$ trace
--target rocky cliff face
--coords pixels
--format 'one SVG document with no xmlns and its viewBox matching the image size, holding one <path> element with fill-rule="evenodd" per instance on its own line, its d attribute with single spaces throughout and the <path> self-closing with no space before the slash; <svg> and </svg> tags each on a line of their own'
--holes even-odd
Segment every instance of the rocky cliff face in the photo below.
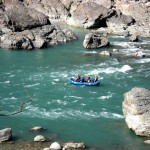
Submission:
<svg viewBox="0 0 150 150">
<path fill-rule="evenodd" d="M 116 9 L 120 9 L 120 10 L 123 14 L 132 16 L 135 20 L 136 20 L 137 24 L 142 25 L 150 26 L 150 4 L 149 0 L 134 0 L 130 1 L 116 1 L 116 5 L 115 3 Z"/>
<path fill-rule="evenodd" d="M 100 0 L 102 1 L 96 0 L 0 0 L 0 34 L 3 34 L 11 32 L 20 32 L 26 30 L 51 24 L 50 21 L 52 19 L 61 19 L 70 25 L 78 27 L 87 28 L 99 28 L 100 30 L 105 27 L 105 32 L 112 34 L 126 35 L 130 35 L 134 34 L 140 36 L 146 37 L 150 37 L 150 2 L 147 0 L 134 0 L 130 1 L 120 0 Z"/>
<path fill-rule="evenodd" d="M 142 88 L 133 88 L 132 90 L 124 94 L 124 99 L 122 107 L 123 107 L 123 111 L 125 118 L 125 120 L 129 129 L 131 129 L 137 134 L 135 135 L 146 136 L 150 136 L 150 101 L 150 91 L 146 89 Z"/>
</svg>

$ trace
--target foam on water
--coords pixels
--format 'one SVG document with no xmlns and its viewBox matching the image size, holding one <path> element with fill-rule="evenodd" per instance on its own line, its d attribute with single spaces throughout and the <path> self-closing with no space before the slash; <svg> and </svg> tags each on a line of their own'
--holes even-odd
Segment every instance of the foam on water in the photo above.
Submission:
<svg viewBox="0 0 150 150">
<path fill-rule="evenodd" d="M 111 98 L 112 96 L 113 95 L 109 95 L 105 96 L 101 96 L 97 98 L 101 100 L 102 100 Z"/>
<path fill-rule="evenodd" d="M 136 48 L 136 47 L 133 42 L 112 42 L 112 45 L 116 46 L 120 46 L 126 48 Z"/>
<path fill-rule="evenodd" d="M 39 83 L 35 83 L 37 84 L 26 85 L 23 87 L 27 88 L 37 86 L 41 84 Z"/>
<path fill-rule="evenodd" d="M 17 98 L 15 97 L 11 97 L 7 98 L 4 98 L 4 100 L 17 100 Z"/>
<path fill-rule="evenodd" d="M 52 120 L 57 119 L 65 119 L 69 120 L 67 119 L 76 120 L 89 120 L 97 118 L 108 118 L 119 119 L 124 118 L 124 116 L 120 114 L 103 111 L 101 112 L 96 112 L 92 110 L 88 111 L 84 111 L 69 109 L 64 110 L 60 108 L 55 109 L 51 110 L 53 109 L 47 111 L 46 109 L 42 108 L 35 107 L 29 106 L 25 108 L 29 110 L 25 113 L 22 113 L 22 115 L 30 117 L 41 118 L 47 118 Z M 80 104 L 83 105 L 85 104 Z"/>
<path fill-rule="evenodd" d="M 11 81 L 6 81 L 3 83 L 9 84 L 10 82 Z"/>
<path fill-rule="evenodd" d="M 149 63 L 150 62 L 150 58 L 143 58 L 141 59 L 137 59 L 133 62 L 136 63 L 142 64 Z"/>
<path fill-rule="evenodd" d="M 109 112 L 104 112 L 106 111 L 100 113 L 101 115 L 102 116 L 106 118 L 120 119 L 124 118 L 124 116 L 120 114 L 113 113 Z"/>
<path fill-rule="evenodd" d="M 88 51 L 84 53 L 88 54 L 96 54 L 98 52 L 94 51 Z"/>
<path fill-rule="evenodd" d="M 68 96 L 65 95 L 64 98 L 70 98 L 79 99 L 83 99 L 83 97 L 73 96 L 74 95 Z"/>
<path fill-rule="evenodd" d="M 58 100 L 53 100 L 50 102 L 47 103 L 50 104 L 54 104 L 63 105 L 67 105 L 69 103 L 66 101 L 62 101 L 64 100 L 56 99 Z"/>
<path fill-rule="evenodd" d="M 129 65 L 125 65 L 123 66 L 117 71 L 125 73 L 130 70 L 132 70 L 132 69 Z"/>
<path fill-rule="evenodd" d="M 113 67 L 103 68 L 100 68 L 91 70 L 87 73 L 92 74 L 98 74 L 102 73 L 111 74 L 118 72 L 126 73 L 128 71 L 133 69 L 128 65 L 124 65 L 120 68 L 115 67 L 117 68 Z"/>
</svg>

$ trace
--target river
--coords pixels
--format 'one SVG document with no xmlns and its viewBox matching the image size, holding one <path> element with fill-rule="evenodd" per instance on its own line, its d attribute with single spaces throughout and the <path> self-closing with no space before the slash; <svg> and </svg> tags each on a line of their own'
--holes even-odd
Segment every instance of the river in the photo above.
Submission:
<svg viewBox="0 0 150 150">
<path fill-rule="evenodd" d="M 41 126 L 49 130 L 42 133 L 45 136 L 57 141 L 66 141 L 83 142 L 89 147 L 94 147 L 98 149 L 110 150 L 114 149 L 139 150 L 147 150 L 148 146 L 143 144 L 145 139 L 136 135 L 127 128 L 122 110 L 123 94 L 135 87 L 143 87 L 150 90 L 150 58 L 133 58 L 125 56 L 127 52 L 130 53 L 141 51 L 148 54 L 150 50 L 150 39 L 141 39 L 141 41 L 135 44 L 127 40 L 129 39 L 122 36 L 108 36 L 111 46 L 108 48 L 97 49 L 88 51 L 84 49 L 82 44 L 85 34 L 89 32 L 88 30 L 78 29 L 72 28 L 78 37 L 78 41 L 72 41 L 67 43 L 49 47 L 45 49 L 29 51 L 17 51 L 1 50 L 0 53 L 0 107 L 0 113 L 8 113 L 15 112 L 20 105 L 22 103 L 32 98 L 31 102 L 26 104 L 23 112 L 13 116 L 4 117 L 0 117 L 0 129 L 8 127 L 12 128 L 14 135 L 19 139 L 30 141 L 35 137 L 36 133 L 29 132 L 29 129 L 35 126 Z M 99 86 L 92 87 L 90 86 L 76 86 L 69 83 L 69 78 L 77 74 L 84 75 L 98 75 L 101 83 Z M 112 52 L 112 57 L 100 56 L 91 55 L 102 50 L 108 50 Z M 114 48 L 119 49 L 119 52 L 113 52 Z"/>
</svg>

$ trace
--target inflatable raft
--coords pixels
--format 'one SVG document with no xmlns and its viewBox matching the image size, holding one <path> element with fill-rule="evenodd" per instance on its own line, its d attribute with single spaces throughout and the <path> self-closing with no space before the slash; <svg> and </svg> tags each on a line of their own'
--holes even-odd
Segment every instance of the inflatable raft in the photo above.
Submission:
<svg viewBox="0 0 150 150">
<path fill-rule="evenodd" d="M 100 81 L 99 80 L 95 82 L 77 82 L 71 79 L 68 81 L 72 84 L 77 85 L 81 85 L 92 86 L 96 86 L 100 84 Z"/>
</svg>

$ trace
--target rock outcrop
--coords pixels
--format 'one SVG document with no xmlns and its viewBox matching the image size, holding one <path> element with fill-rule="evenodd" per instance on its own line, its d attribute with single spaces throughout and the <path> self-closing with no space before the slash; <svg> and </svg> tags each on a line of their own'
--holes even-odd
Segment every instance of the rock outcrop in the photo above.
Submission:
<svg viewBox="0 0 150 150">
<path fill-rule="evenodd" d="M 94 49 L 108 46 L 109 44 L 109 42 L 107 38 L 106 37 L 102 37 L 100 34 L 92 33 L 88 33 L 90 34 L 87 34 L 86 33 L 85 38 L 83 42 L 83 47 L 87 49 Z"/>
<path fill-rule="evenodd" d="M 0 47 L 6 49 L 24 49 L 29 50 L 33 49 L 33 45 L 31 41 L 28 37 L 23 35 L 22 33 L 16 32 L 11 32 L 13 33 L 3 34 L 0 38 Z"/>
<path fill-rule="evenodd" d="M 86 0 L 85 1 L 81 0 L 22 0 L 0 0 L 0 36 L 3 34 L 8 34 L 9 36 L 12 31 L 10 38 L 12 38 L 13 42 L 6 40 L 10 44 L 6 44 L 4 40 L 8 36 L 5 35 L 0 42 L 0 47 L 3 48 L 17 49 L 20 48 L 26 49 L 41 48 L 46 47 L 48 43 L 53 44 L 69 41 L 77 38 L 72 38 L 71 32 L 62 31 L 53 29 L 52 34 L 45 34 L 46 38 L 41 35 L 41 30 L 46 33 L 46 26 L 51 24 L 51 19 L 61 19 L 70 25 L 78 27 L 87 28 L 99 28 L 98 32 L 109 34 L 114 34 L 127 36 L 129 35 L 133 35 L 141 37 L 150 37 L 150 2 L 147 0 L 142 1 L 138 0 L 127 1 L 123 0 Z M 22 33 L 15 33 L 25 31 L 23 30 L 27 30 L 33 34 L 33 39 L 29 38 L 28 36 L 22 37 Z M 13 36 L 21 34 L 17 39 Z M 3 46 L 8 45 L 10 46 Z"/>
<path fill-rule="evenodd" d="M 41 0 L 39 1 L 35 0 L 29 1 L 31 0 L 25 0 L 25 1 L 28 6 L 29 7 L 35 9 L 39 12 L 44 13 L 47 17 L 48 15 L 49 19 L 58 19 L 60 18 L 65 20 L 69 15 L 69 12 L 66 7 L 61 1 L 62 0 Z"/>
<path fill-rule="evenodd" d="M 6 141 L 11 140 L 12 136 L 12 132 L 11 128 L 6 128 L 1 130 L 0 131 L 0 142 L 2 142 Z"/>
<path fill-rule="evenodd" d="M 70 30 L 68 29 L 62 30 L 58 27 L 53 25 L 45 25 L 45 26 L 34 28 L 30 30 L 25 30 L 21 32 L 12 32 L 4 34 L 0 36 L 0 48 L 7 49 L 19 49 L 30 50 L 36 48 L 42 48 L 47 46 L 48 45 L 52 45 L 60 43 L 65 43 L 69 41 L 77 39 L 77 38 L 74 33 Z"/>
<path fill-rule="evenodd" d="M 4 12 L 4 16 L 5 22 L 7 27 L 13 31 L 22 31 L 26 29 L 29 29 L 45 25 L 50 24 L 50 22 L 47 16 L 42 13 L 37 11 L 34 9 L 29 8 L 25 6 L 21 3 L 22 4 L 19 4 L 15 6 L 11 9 L 9 9 Z"/>
<path fill-rule="evenodd" d="M 113 15 L 114 11 L 115 10 L 105 8 L 104 6 L 96 4 L 97 3 L 91 2 L 83 2 L 81 3 L 80 3 L 76 9 L 71 13 L 71 17 L 67 19 L 67 23 L 70 25 L 76 26 L 77 27 L 90 28 L 101 27 L 106 26 L 106 19 L 111 16 Z"/>
<path fill-rule="evenodd" d="M 132 16 L 136 21 L 139 25 L 150 26 L 150 16 L 149 18 L 150 14 L 150 5 L 148 1 L 149 0 L 144 1 L 138 0 L 126 1 L 120 0 L 122 1 L 116 1 L 116 9 L 120 9 L 121 12 L 126 15 Z"/>
<path fill-rule="evenodd" d="M 150 91 L 146 89 L 142 88 L 138 88 L 136 87 L 132 89 L 130 89 L 132 90 L 124 94 L 124 99 L 122 107 L 124 116 L 125 116 L 125 120 L 128 127 L 133 130 L 136 134 L 136 135 L 145 136 L 150 136 L 150 101 Z"/>
</svg>

